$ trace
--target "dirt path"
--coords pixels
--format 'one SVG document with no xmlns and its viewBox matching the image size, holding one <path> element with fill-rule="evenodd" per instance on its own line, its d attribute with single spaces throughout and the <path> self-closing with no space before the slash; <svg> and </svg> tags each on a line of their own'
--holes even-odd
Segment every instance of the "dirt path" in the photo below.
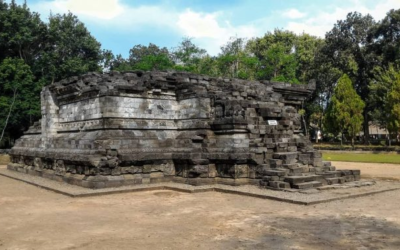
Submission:
<svg viewBox="0 0 400 250">
<path fill-rule="evenodd" d="M 169 191 L 159 191 L 123 194 L 86 198 L 70 198 L 0 176 L 0 249 L 181 249 L 369 249 L 400 249 L 400 191 L 389 192 L 369 197 L 341 201 L 312 206 L 301 206 L 247 197 L 217 193 L 186 194 Z"/>
<path fill-rule="evenodd" d="M 336 161 L 331 163 L 338 169 L 360 169 L 361 171 L 362 178 L 373 178 L 377 179 L 396 180 L 400 180 L 400 165 L 394 164 L 367 163 L 342 162 Z"/>
</svg>

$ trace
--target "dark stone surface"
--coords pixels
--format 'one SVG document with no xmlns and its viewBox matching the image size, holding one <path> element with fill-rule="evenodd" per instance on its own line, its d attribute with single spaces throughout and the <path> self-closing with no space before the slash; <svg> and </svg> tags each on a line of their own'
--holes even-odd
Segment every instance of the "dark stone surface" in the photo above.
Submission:
<svg viewBox="0 0 400 250">
<path fill-rule="evenodd" d="M 258 183 L 274 188 L 304 188 L 337 182 L 334 177 L 344 181 L 358 180 L 361 172 L 354 170 L 338 171 L 328 162 L 323 162 L 321 153 L 313 149 L 309 140 L 301 134 L 301 120 L 297 110 L 315 88 L 315 84 L 293 85 L 288 83 L 247 81 L 236 79 L 224 79 L 186 73 L 168 72 L 133 72 L 111 72 L 107 74 L 90 73 L 79 77 L 68 78 L 44 88 L 41 94 L 42 119 L 34 124 L 16 143 L 10 153 L 11 158 L 10 169 L 91 188 L 101 188 L 125 185 L 174 181 L 189 183 L 195 185 L 218 183 L 237 185 Z M 304 177 L 304 181 L 294 183 L 292 176 Z"/>
</svg>

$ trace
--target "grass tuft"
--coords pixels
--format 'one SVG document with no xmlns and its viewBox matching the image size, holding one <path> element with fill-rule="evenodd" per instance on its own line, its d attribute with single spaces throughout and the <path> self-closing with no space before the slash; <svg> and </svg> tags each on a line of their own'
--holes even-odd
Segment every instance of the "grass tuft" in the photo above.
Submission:
<svg viewBox="0 0 400 250">
<path fill-rule="evenodd" d="M 349 153 L 345 152 L 347 153 L 323 153 L 323 160 L 328 161 L 334 161 L 355 162 L 376 163 L 381 163 L 400 164 L 400 154 L 363 154 Z"/>
</svg>

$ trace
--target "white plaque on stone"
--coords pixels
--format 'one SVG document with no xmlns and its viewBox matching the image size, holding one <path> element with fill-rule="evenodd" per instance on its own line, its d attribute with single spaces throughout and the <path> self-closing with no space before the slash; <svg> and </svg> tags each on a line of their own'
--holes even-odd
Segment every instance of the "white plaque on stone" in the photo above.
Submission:
<svg viewBox="0 0 400 250">
<path fill-rule="evenodd" d="M 278 125 L 278 124 L 277 120 L 268 120 L 268 125 L 276 125 L 274 126 Z"/>
</svg>

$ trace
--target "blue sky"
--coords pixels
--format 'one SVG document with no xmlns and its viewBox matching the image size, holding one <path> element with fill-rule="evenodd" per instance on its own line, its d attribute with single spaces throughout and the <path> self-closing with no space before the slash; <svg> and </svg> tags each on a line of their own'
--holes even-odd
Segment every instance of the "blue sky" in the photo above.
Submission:
<svg viewBox="0 0 400 250">
<path fill-rule="evenodd" d="M 110 49 L 115 54 L 121 54 L 126 58 L 130 48 L 137 44 L 147 45 L 153 43 L 159 46 L 164 46 L 170 49 L 178 45 L 183 37 L 191 37 L 194 43 L 205 49 L 212 55 L 217 55 L 224 44 L 233 36 L 248 38 L 258 37 L 277 28 L 290 30 L 296 33 L 303 32 L 322 37 L 331 29 L 338 19 L 345 19 L 347 12 L 356 11 L 365 14 L 369 13 L 377 20 L 382 19 L 389 10 L 400 8 L 400 0 L 313 0 L 232 0 L 228 1 L 208 0 L 70 0 L 26 0 L 30 9 L 40 13 L 43 20 L 46 21 L 51 10 L 54 13 L 65 13 L 70 11 L 79 17 L 85 24 L 94 37 L 101 43 L 104 49 Z M 16 1 L 22 4 L 23 0 Z"/>
</svg>

